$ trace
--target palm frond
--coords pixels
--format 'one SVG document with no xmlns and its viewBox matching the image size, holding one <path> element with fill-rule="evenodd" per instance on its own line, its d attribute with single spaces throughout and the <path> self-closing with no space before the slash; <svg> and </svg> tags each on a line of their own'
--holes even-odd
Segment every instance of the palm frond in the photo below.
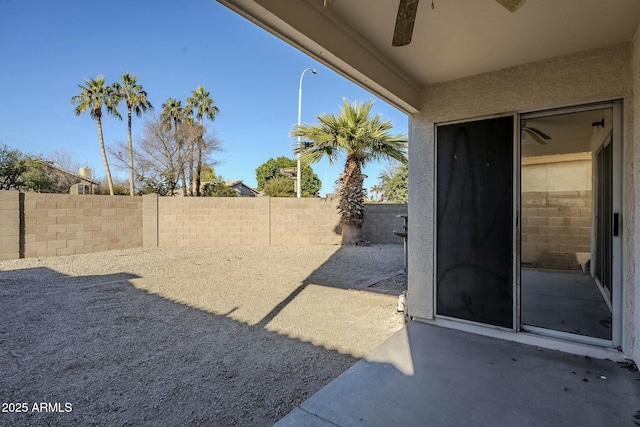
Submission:
<svg viewBox="0 0 640 427">
<path fill-rule="evenodd" d="M 346 154 L 345 170 L 341 179 L 340 201 L 338 207 L 342 222 L 349 225 L 361 226 L 364 218 L 364 198 L 367 192 L 363 187 L 363 177 L 361 168 L 371 162 L 393 158 L 401 162 L 407 162 L 407 137 L 401 134 L 391 135 L 393 124 L 379 115 L 371 116 L 374 101 L 350 103 L 344 98 L 339 115 L 324 113 L 317 117 L 319 123 L 295 126 L 289 136 L 300 138 L 300 142 L 295 146 L 294 151 L 305 164 L 315 163 L 326 157 L 332 165 L 338 160 L 340 154 Z"/>
<path fill-rule="evenodd" d="M 211 97 L 209 92 L 202 86 L 198 86 L 192 93 L 191 97 L 187 98 L 187 105 L 186 109 L 189 114 L 195 114 L 202 125 L 202 119 L 205 117 L 212 121 L 214 120 L 219 112 L 219 110 L 214 101 Z"/>
</svg>

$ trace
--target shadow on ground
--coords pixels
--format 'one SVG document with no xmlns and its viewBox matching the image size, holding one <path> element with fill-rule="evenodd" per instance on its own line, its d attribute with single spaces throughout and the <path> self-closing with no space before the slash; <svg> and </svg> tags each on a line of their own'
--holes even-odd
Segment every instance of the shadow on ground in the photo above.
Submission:
<svg viewBox="0 0 640 427">
<path fill-rule="evenodd" d="M 0 278 L 0 401 L 28 403 L 27 413 L 0 413 L 0 425 L 24 426 L 91 425 L 153 426 L 164 425 L 272 425 L 356 362 L 383 341 L 402 325 L 391 298 L 349 291 L 349 286 L 402 263 L 401 253 L 376 262 L 380 255 L 374 247 L 331 250 L 326 262 L 318 261 L 311 274 L 301 266 L 315 256 L 315 250 L 300 248 L 301 262 L 291 267 L 278 251 L 266 252 L 261 260 L 255 247 L 205 252 L 191 248 L 178 251 L 132 251 L 43 260 L 44 267 L 23 268 L 27 265 L 40 264 L 40 260 L 20 260 L 18 269 L 3 272 Z M 33 404 L 48 403 L 52 412 L 33 411 Z M 98 265 L 97 257 L 108 259 L 104 267 Z"/>
<path fill-rule="evenodd" d="M 0 279 L 0 401 L 28 403 L 28 413 L 0 413 L 0 424 L 16 426 L 33 425 L 137 425 L 270 425 L 335 377 L 335 368 L 345 370 L 355 362 L 355 358 L 270 332 L 259 326 L 252 326 L 237 322 L 224 315 L 217 315 L 187 306 L 134 287 L 131 282 L 139 276 L 128 274 L 68 277 L 46 268 L 21 270 L 22 279 Z M 33 412 L 32 405 L 41 402 L 71 404 L 71 412 Z"/>
</svg>

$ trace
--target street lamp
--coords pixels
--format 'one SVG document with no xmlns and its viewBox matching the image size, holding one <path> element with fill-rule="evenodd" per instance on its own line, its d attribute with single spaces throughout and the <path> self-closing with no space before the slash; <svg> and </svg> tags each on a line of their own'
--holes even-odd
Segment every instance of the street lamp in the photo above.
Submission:
<svg viewBox="0 0 640 427">
<path fill-rule="evenodd" d="M 317 74 L 316 69 L 306 68 L 302 73 L 300 79 L 299 85 L 298 120 L 298 128 L 301 124 L 301 118 L 302 96 L 302 84 L 303 78 L 306 72 L 310 70 L 313 74 Z M 297 159 L 296 182 L 296 192 L 297 198 L 301 198 L 301 165 L 300 156 L 301 155 L 297 154 Z M 301 138 L 302 137 L 298 136 L 297 141 L 299 147 L 301 142 Z"/>
</svg>

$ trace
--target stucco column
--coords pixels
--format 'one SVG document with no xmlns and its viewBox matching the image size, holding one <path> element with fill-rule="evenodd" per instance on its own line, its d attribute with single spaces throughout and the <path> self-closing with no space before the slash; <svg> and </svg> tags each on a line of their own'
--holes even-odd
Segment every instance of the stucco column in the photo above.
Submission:
<svg viewBox="0 0 640 427">
<path fill-rule="evenodd" d="M 434 154 L 434 124 L 423 115 L 414 115 L 409 118 L 409 180 L 408 229 L 408 294 L 407 301 L 410 316 L 425 319 L 432 319 L 434 315 L 433 292 L 434 287 L 433 274 L 433 251 L 434 199 L 435 195 L 434 182 L 435 163 Z"/>
<path fill-rule="evenodd" d="M 631 166 L 633 171 L 633 194 L 624 194 L 631 199 L 625 200 L 625 204 L 633 207 L 633 226 L 631 234 L 632 242 L 625 246 L 632 248 L 630 253 L 625 257 L 625 261 L 633 266 L 625 266 L 626 271 L 633 271 L 632 286 L 628 286 L 624 289 L 631 294 L 627 297 L 631 304 L 622 309 L 630 311 L 632 333 L 625 331 L 625 339 L 624 348 L 632 348 L 632 353 L 627 355 L 633 358 L 636 362 L 640 362 L 640 241 L 640 211 L 637 207 L 637 203 L 640 199 L 640 81 L 640 27 L 638 27 L 633 42 L 632 64 L 633 88 L 632 116 L 633 126 L 632 137 L 633 161 Z"/>
</svg>

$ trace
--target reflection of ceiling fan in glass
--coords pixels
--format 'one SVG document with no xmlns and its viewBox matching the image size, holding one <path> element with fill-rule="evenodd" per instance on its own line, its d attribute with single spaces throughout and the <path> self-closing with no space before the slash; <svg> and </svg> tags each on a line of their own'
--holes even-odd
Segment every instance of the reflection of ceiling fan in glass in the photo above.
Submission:
<svg viewBox="0 0 640 427">
<path fill-rule="evenodd" d="M 522 120 L 521 125 L 521 136 L 523 140 L 528 136 L 532 136 L 530 137 L 539 144 L 546 145 L 546 141 L 552 138 L 540 130 L 536 128 L 527 126 L 527 122 Z"/>
<path fill-rule="evenodd" d="M 393 46 L 404 46 L 410 44 L 412 37 L 414 24 L 416 17 L 418 4 L 419 0 L 400 0 L 396 20 L 392 43 Z M 524 4 L 526 0 L 494 0 L 496 1 L 510 12 L 514 12 Z M 324 6 L 326 7 L 336 0 L 324 0 Z M 432 0 L 432 8 L 434 7 Z"/>
</svg>

